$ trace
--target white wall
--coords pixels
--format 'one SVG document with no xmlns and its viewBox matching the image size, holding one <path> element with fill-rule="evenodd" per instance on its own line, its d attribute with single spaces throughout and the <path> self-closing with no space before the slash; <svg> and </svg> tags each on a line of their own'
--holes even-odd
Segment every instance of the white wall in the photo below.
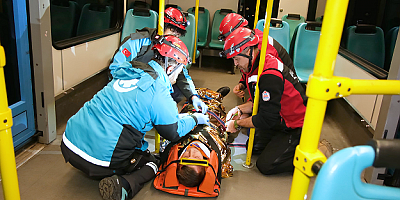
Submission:
<svg viewBox="0 0 400 200">
<path fill-rule="evenodd" d="M 63 92 L 63 88 L 62 71 L 62 60 L 61 51 L 59 50 L 54 49 L 54 46 L 52 49 L 53 73 L 54 87 L 54 96 L 56 96 L 62 93 Z"/>
<path fill-rule="evenodd" d="M 54 91 L 56 96 L 82 82 L 108 67 L 111 59 L 119 45 L 120 35 L 117 33 L 106 37 L 61 50 L 57 50 L 53 49 L 53 63 Z"/>
<path fill-rule="evenodd" d="M 382 100 L 382 95 L 351 95 L 345 98 L 362 117 L 374 128 L 376 127 L 377 120 Z M 334 73 L 335 76 L 339 76 L 348 77 L 352 79 L 363 79 L 378 80 L 376 78 L 340 55 L 338 55 L 336 61 Z"/>
<path fill-rule="evenodd" d="M 210 28 L 211 26 L 212 21 L 215 11 L 221 9 L 221 8 L 226 9 L 230 9 L 236 12 L 237 12 L 238 0 L 200 0 L 199 2 L 199 6 L 208 9 L 210 14 Z M 183 11 L 187 11 L 190 8 L 195 6 L 196 1 L 194 0 L 183 1 L 181 0 L 165 0 L 165 4 L 175 4 L 181 7 Z"/>
<path fill-rule="evenodd" d="M 280 0 L 280 4 L 279 8 L 278 17 L 280 20 L 284 15 L 291 14 L 299 14 L 305 18 L 307 18 L 308 5 L 309 1 L 310 0 Z M 282 9 L 282 13 L 281 11 Z"/>
<path fill-rule="evenodd" d="M 322 16 L 324 13 L 326 4 L 326 0 L 318 0 L 317 8 L 315 17 L 317 18 L 318 17 Z"/>
</svg>

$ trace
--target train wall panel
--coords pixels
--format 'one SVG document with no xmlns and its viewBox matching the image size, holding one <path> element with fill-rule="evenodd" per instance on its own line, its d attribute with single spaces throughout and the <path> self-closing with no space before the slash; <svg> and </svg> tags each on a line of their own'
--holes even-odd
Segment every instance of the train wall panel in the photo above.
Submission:
<svg viewBox="0 0 400 200">
<path fill-rule="evenodd" d="M 62 73 L 62 60 L 61 51 L 53 48 L 52 51 L 53 70 L 54 89 L 54 96 L 56 96 L 62 93 L 63 91 L 63 80 Z"/>
<path fill-rule="evenodd" d="M 120 38 L 119 33 L 102 38 L 75 46 L 62 50 L 62 66 L 64 91 L 65 91 L 78 84 L 82 82 L 108 67 L 115 51 L 118 47 Z"/>
<path fill-rule="evenodd" d="M 345 98 L 349 102 L 354 109 L 369 123 L 375 128 L 376 123 L 376 118 L 373 119 L 374 108 L 380 107 L 380 105 L 376 105 L 377 95 L 351 95 Z M 336 61 L 335 69 L 334 74 L 336 76 L 341 76 L 348 77 L 352 79 L 367 79 L 376 80 L 376 78 L 345 58 L 339 55 L 338 54 Z M 373 121 L 375 124 L 371 124 Z"/>
<path fill-rule="evenodd" d="M 383 95 L 377 95 L 377 97 L 375 105 L 374 111 L 372 116 L 371 125 L 373 128 L 375 130 L 377 123 L 381 107 L 382 103 Z"/>
<path fill-rule="evenodd" d="M 199 1 L 199 6 L 208 9 L 210 14 L 210 26 L 209 28 L 211 32 L 211 30 L 213 17 L 216 10 L 220 10 L 221 8 L 226 9 L 230 9 L 236 12 L 237 12 L 238 1 L 236 0 L 225 0 L 223 1 Z M 191 1 L 173 0 L 166 0 L 164 4 L 175 4 L 181 7 L 183 11 L 187 11 L 190 8 L 195 6 L 195 1 Z"/>
<path fill-rule="evenodd" d="M 281 19 L 282 19 L 283 16 L 289 14 L 299 14 L 304 17 L 307 18 L 308 7 L 309 1 L 307 0 L 295 0 L 297 1 L 289 0 L 280 0 L 279 3 L 279 7 L 278 18 Z"/>
</svg>

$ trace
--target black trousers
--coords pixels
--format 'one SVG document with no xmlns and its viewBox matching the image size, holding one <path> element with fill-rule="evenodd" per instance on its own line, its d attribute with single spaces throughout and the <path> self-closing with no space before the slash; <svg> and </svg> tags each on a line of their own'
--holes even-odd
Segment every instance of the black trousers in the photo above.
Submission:
<svg viewBox="0 0 400 200">
<path fill-rule="evenodd" d="M 140 156 L 138 163 L 134 166 L 128 166 L 122 167 L 118 169 L 114 169 L 106 167 L 99 166 L 91 163 L 85 160 L 73 152 L 61 141 L 61 150 L 66 162 L 69 162 L 73 166 L 86 174 L 90 177 L 96 179 L 100 179 L 114 175 L 114 174 L 119 175 L 126 179 L 129 183 L 132 191 L 132 195 L 135 195 L 144 185 L 147 182 L 154 178 L 156 173 L 151 165 L 145 165 L 150 162 L 157 163 L 158 162 L 153 155 L 151 155 L 149 151 L 145 152 L 139 152 Z"/>
<path fill-rule="evenodd" d="M 260 154 L 257 160 L 256 165 L 259 170 L 262 174 L 268 175 L 280 173 L 285 172 L 291 172 L 294 170 L 293 161 L 296 146 L 299 144 L 300 137 L 302 128 L 289 129 L 285 129 L 275 130 L 256 130 L 254 141 L 253 152 L 256 154 Z"/>
</svg>

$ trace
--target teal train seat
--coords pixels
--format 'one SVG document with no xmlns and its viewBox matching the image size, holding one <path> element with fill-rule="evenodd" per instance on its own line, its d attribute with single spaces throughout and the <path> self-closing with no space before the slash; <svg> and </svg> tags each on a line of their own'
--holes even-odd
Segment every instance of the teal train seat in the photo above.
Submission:
<svg viewBox="0 0 400 200">
<path fill-rule="evenodd" d="M 317 17 L 315 21 L 317 22 L 321 22 L 321 24 L 323 20 L 323 16 L 319 16 L 321 17 Z"/>
<path fill-rule="evenodd" d="M 384 67 L 385 51 L 384 33 L 382 29 L 373 25 L 359 24 L 355 26 L 349 26 L 346 30 L 346 48 L 350 51 L 357 55 L 378 66 L 382 68 Z"/>
<path fill-rule="evenodd" d="M 397 38 L 399 29 L 399 26 L 395 27 L 394 27 L 389 30 L 385 38 L 385 50 L 386 54 L 385 59 L 385 65 L 384 69 L 387 71 L 389 71 L 390 66 L 393 54 L 393 53 Z"/>
<path fill-rule="evenodd" d="M 300 23 L 304 23 L 305 22 L 305 18 L 302 16 L 298 14 L 287 14 L 289 15 L 284 15 L 282 18 L 282 20 L 287 22 L 289 24 L 290 30 L 290 41 L 292 40 L 294 33 L 294 32 L 296 28 Z"/>
<path fill-rule="evenodd" d="M 135 1 L 131 3 L 130 2 L 129 9 L 140 8 L 151 9 L 151 5 L 143 1 Z"/>
<path fill-rule="evenodd" d="M 78 5 L 75 1 L 61 0 L 53 0 L 50 5 L 51 13 L 50 11 L 51 17 L 51 22 L 52 40 L 55 42 L 66 39 L 74 37 L 76 33 L 76 25 L 78 21 L 79 15 Z"/>
<path fill-rule="evenodd" d="M 304 23 L 299 24 L 295 31 L 293 39 L 291 45 L 290 55 L 292 58 L 295 70 L 301 83 L 307 83 L 309 77 L 313 72 L 314 65 L 320 36 L 320 31 L 315 29 L 320 28 L 322 24 L 317 22 L 310 22 Z"/>
<path fill-rule="evenodd" d="M 287 22 L 277 19 L 271 19 L 271 25 L 269 31 L 269 35 L 272 37 L 282 45 L 286 50 L 287 51 L 289 51 L 290 45 L 290 30 L 289 25 Z M 258 29 L 262 31 L 264 30 L 265 23 L 265 19 L 260 19 L 257 24 L 256 27 L 256 29 Z"/>
<path fill-rule="evenodd" d="M 108 6 L 93 3 L 91 4 L 85 4 L 82 9 L 80 17 L 77 28 L 77 36 L 82 35 L 93 33 L 105 30 L 110 28 L 110 24 L 111 16 L 112 9 Z"/>
<path fill-rule="evenodd" d="M 185 17 L 190 23 L 186 28 L 186 32 L 185 36 L 179 38 L 185 43 L 185 44 L 189 52 L 189 55 L 191 59 L 191 61 L 193 60 L 193 56 L 195 37 L 195 17 L 193 14 L 187 13 L 189 15 Z M 191 67 L 191 64 L 186 65 L 186 67 L 187 69 Z"/>
<path fill-rule="evenodd" d="M 332 155 L 322 166 L 319 171 L 315 181 L 313 191 L 311 196 L 311 200 L 373 200 L 371 199 L 391 200 L 400 199 L 400 188 L 372 184 L 366 183 L 361 179 L 362 173 L 365 169 L 372 166 L 379 168 L 383 167 L 400 169 L 400 140 L 395 139 L 393 140 L 375 140 L 368 142 L 368 145 L 356 146 L 343 149 Z M 318 168 L 316 164 L 314 164 L 313 169 Z"/>
<path fill-rule="evenodd" d="M 209 27 L 210 19 L 210 15 L 208 9 L 206 9 L 203 7 L 199 7 L 198 21 L 197 34 L 197 46 L 200 47 L 205 47 L 207 42 Z M 195 15 L 195 7 L 191 7 L 193 8 L 189 8 L 187 11 L 192 14 Z"/>
<path fill-rule="evenodd" d="M 158 15 L 155 11 L 145 8 L 134 8 L 136 9 L 132 9 L 128 10 L 126 14 L 124 23 L 121 36 L 121 41 L 132 33 L 136 32 L 137 29 L 141 29 L 145 27 L 153 28 L 157 28 L 158 16 Z"/>
<path fill-rule="evenodd" d="M 220 10 L 215 11 L 213 20 L 212 24 L 211 35 L 211 40 L 208 47 L 218 49 L 223 49 L 224 42 L 217 39 L 220 34 L 219 31 L 219 27 L 223 19 L 227 14 L 232 13 L 237 13 L 229 9 L 222 9 Z"/>
<path fill-rule="evenodd" d="M 166 4 L 165 6 L 165 10 L 166 9 L 170 7 L 176 8 L 182 11 L 182 8 L 179 6 L 175 4 Z"/>
</svg>

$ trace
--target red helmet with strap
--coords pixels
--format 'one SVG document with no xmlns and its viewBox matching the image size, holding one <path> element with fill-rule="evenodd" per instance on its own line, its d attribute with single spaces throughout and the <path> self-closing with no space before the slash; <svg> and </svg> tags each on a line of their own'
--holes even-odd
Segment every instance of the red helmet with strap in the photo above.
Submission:
<svg viewBox="0 0 400 200">
<path fill-rule="evenodd" d="M 239 28 L 238 28 L 229 35 L 224 44 L 224 51 L 220 52 L 220 56 L 226 56 L 227 58 L 231 58 L 237 55 L 242 55 L 241 52 L 246 48 L 250 46 L 253 46 L 259 43 L 259 38 L 255 33 L 255 32 L 247 28 L 241 27 Z"/>
<path fill-rule="evenodd" d="M 173 25 L 181 29 L 186 30 L 186 28 L 188 25 L 187 21 L 183 13 L 178 9 L 172 7 L 168 7 L 170 8 L 165 9 L 164 19 L 164 23 L 168 23 Z"/>
<path fill-rule="evenodd" d="M 235 30 L 240 27 L 243 27 L 247 25 L 248 23 L 248 22 L 245 18 L 238 14 L 234 13 L 230 13 L 226 15 L 222 21 L 219 28 L 220 36 L 217 38 L 223 41 Z"/>
<path fill-rule="evenodd" d="M 168 57 L 173 59 L 179 63 L 186 65 L 189 61 L 189 53 L 187 48 L 185 44 L 178 38 L 172 35 L 162 36 L 157 35 L 155 38 L 156 42 L 153 48 L 157 49 L 160 54 L 165 57 Z"/>
</svg>

